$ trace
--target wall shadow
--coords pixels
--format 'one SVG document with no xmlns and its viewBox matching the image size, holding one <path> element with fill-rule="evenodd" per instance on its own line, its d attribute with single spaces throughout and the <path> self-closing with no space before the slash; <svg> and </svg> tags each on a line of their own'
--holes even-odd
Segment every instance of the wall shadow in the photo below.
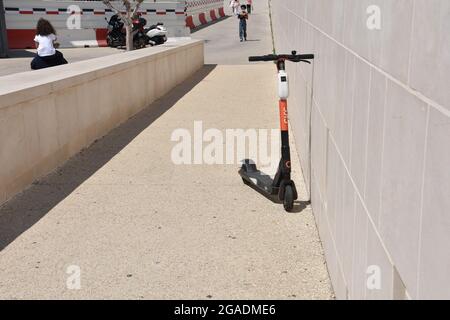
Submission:
<svg viewBox="0 0 450 320">
<path fill-rule="evenodd" d="M 125 147 L 138 135 L 173 106 L 179 100 L 189 92 L 210 73 L 215 69 L 216 65 L 206 65 L 191 77 L 173 89 L 166 95 L 153 103 L 118 127 L 112 130 L 105 136 L 97 140 L 90 146 L 80 152 L 50 174 L 36 181 L 28 188 L 5 203 L 0 208 L 0 252 L 20 235 L 35 224 L 53 208 L 70 194 Z"/>
</svg>

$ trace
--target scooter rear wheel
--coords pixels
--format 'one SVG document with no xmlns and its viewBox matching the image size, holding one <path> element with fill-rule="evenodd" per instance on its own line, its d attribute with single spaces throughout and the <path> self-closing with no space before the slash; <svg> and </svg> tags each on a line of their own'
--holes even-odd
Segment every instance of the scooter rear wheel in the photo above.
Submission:
<svg viewBox="0 0 450 320">
<path fill-rule="evenodd" d="M 288 185 L 287 187 L 286 185 L 285 191 L 283 203 L 284 207 L 287 212 L 291 212 L 293 210 L 294 204 L 294 191 L 292 187 L 293 186 Z"/>
</svg>

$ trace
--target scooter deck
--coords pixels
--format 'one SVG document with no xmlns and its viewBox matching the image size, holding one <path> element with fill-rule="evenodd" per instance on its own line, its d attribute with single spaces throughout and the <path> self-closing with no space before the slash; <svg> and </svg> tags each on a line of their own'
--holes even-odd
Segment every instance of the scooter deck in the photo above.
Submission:
<svg viewBox="0 0 450 320">
<path fill-rule="evenodd" d="M 244 164 L 239 171 L 239 173 L 245 183 L 250 186 L 263 195 L 267 197 L 271 200 L 278 203 L 279 202 L 278 197 L 278 192 L 279 188 L 273 188 L 273 179 L 268 175 L 257 169 L 255 164 Z"/>
</svg>

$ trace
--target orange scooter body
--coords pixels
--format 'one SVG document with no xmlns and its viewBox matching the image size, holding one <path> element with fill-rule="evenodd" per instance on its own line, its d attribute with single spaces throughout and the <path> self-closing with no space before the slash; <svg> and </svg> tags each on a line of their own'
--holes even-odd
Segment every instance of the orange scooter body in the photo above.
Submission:
<svg viewBox="0 0 450 320">
<path fill-rule="evenodd" d="M 280 124 L 280 130 L 283 131 L 287 131 L 289 130 L 288 119 L 288 115 L 287 100 L 280 100 L 279 102 L 279 106 Z"/>
</svg>

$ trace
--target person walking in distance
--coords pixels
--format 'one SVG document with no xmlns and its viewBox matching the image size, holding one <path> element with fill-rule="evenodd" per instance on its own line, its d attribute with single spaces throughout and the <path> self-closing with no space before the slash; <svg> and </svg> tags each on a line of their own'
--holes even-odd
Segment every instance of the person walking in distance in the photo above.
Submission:
<svg viewBox="0 0 450 320">
<path fill-rule="evenodd" d="M 238 15 L 239 11 L 240 4 L 239 0 L 231 0 L 230 3 L 230 7 L 232 11 L 233 16 L 234 15 Z"/>
<path fill-rule="evenodd" d="M 241 8 L 241 9 L 238 15 L 239 23 L 239 33 L 240 41 L 243 42 L 244 40 L 247 41 L 247 26 L 248 14 L 246 10 L 246 5 L 242 5 Z"/>
<path fill-rule="evenodd" d="M 253 0 L 247 0 L 247 10 L 248 14 L 251 14 L 252 12 L 252 4 Z"/>
</svg>

